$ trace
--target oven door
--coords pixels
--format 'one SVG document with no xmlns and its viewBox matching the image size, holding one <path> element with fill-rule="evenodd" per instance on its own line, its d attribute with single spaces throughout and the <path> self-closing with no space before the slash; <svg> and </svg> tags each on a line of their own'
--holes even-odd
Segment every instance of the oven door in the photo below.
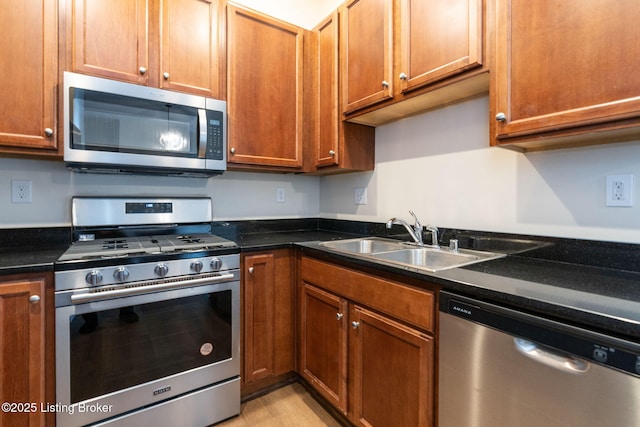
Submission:
<svg viewBox="0 0 640 427">
<path fill-rule="evenodd" d="M 178 396 L 217 383 L 238 377 L 240 373 L 239 312 L 239 281 L 207 285 L 66 306 L 56 308 L 56 329 L 57 421 L 60 426 L 82 425 L 109 418 Z"/>
</svg>

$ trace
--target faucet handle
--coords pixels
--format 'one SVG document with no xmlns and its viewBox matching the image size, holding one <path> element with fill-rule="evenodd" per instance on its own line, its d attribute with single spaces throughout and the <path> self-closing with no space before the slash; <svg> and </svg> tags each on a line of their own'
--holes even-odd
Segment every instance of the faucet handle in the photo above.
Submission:
<svg viewBox="0 0 640 427">
<path fill-rule="evenodd" d="M 415 220 L 414 229 L 417 230 L 422 230 L 422 226 L 419 221 L 415 213 L 411 210 L 409 210 L 409 212 L 414 219 Z"/>
</svg>

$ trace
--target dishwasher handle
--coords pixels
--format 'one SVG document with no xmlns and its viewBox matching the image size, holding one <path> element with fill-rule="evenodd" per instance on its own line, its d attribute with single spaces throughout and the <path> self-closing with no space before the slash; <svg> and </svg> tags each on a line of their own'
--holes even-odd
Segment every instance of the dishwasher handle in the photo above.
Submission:
<svg viewBox="0 0 640 427">
<path fill-rule="evenodd" d="M 534 342 L 520 338 L 514 338 L 514 345 L 519 352 L 525 356 L 537 362 L 568 373 L 573 374 L 583 374 L 587 372 L 591 364 L 582 359 L 577 358 L 562 352 L 555 351 L 545 346 L 542 346 Z"/>
</svg>

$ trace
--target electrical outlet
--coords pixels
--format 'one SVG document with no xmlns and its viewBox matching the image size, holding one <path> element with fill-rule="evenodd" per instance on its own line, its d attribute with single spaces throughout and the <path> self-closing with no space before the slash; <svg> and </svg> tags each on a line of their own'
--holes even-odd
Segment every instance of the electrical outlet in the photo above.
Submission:
<svg viewBox="0 0 640 427">
<path fill-rule="evenodd" d="M 367 192 L 366 188 L 354 188 L 354 203 L 357 205 L 366 205 L 367 203 Z"/>
<path fill-rule="evenodd" d="M 629 207 L 633 205 L 633 189 L 634 185 L 633 175 L 610 175 L 606 177 L 606 206 L 615 207 Z"/>
<path fill-rule="evenodd" d="M 11 203 L 32 203 L 32 184 L 31 180 L 11 180 Z"/>
<path fill-rule="evenodd" d="M 276 190 L 276 202 L 279 203 L 285 203 L 286 199 L 285 198 L 285 189 L 282 187 L 278 187 Z"/>
</svg>

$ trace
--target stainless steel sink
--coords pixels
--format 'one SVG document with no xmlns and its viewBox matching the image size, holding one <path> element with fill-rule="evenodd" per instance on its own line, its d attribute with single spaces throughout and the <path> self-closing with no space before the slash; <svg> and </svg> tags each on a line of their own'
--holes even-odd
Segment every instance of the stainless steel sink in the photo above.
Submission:
<svg viewBox="0 0 640 427">
<path fill-rule="evenodd" d="M 347 240 L 324 242 L 319 244 L 333 250 L 357 255 L 386 264 L 419 269 L 432 272 L 459 267 L 506 256 L 500 253 L 461 249 L 454 251 L 444 248 L 417 247 L 410 243 L 406 243 L 384 238 L 361 238 Z"/>
<path fill-rule="evenodd" d="M 340 251 L 361 254 L 368 254 L 398 250 L 403 249 L 405 246 L 400 242 L 392 239 L 374 238 L 363 238 L 323 242 L 319 245 Z"/>
<path fill-rule="evenodd" d="M 414 248 L 382 253 L 372 255 L 374 258 L 411 267 L 423 269 L 433 272 L 446 269 L 458 267 L 500 257 L 505 255 L 496 253 L 473 251 L 473 252 L 461 249 L 456 252 L 450 251 L 447 249 L 423 248 Z"/>
</svg>

